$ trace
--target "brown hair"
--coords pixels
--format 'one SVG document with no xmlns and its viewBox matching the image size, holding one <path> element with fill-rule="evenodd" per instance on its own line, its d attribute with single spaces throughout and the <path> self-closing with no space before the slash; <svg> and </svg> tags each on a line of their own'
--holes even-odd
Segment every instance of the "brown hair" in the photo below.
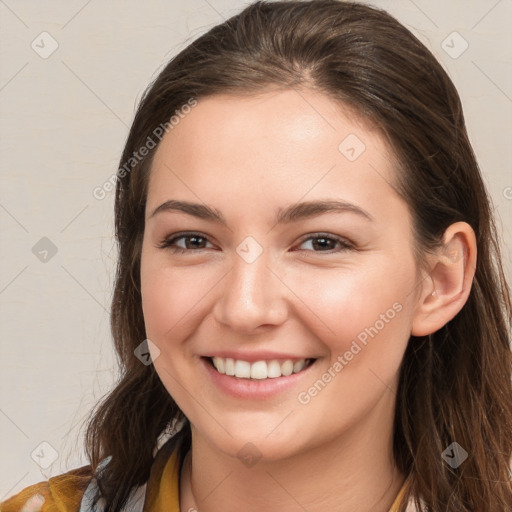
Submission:
<svg viewBox="0 0 512 512">
<path fill-rule="evenodd" d="M 440 244 L 445 229 L 454 222 L 465 221 L 475 229 L 478 259 L 472 290 L 464 307 L 453 320 L 430 336 L 410 338 L 401 366 L 394 427 L 394 455 L 398 468 L 410 477 L 406 495 L 415 498 L 420 511 L 494 511 L 512 509 L 512 487 L 508 469 L 512 452 L 512 394 L 509 325 L 512 314 L 509 291 L 502 269 L 500 250 L 489 199 L 467 135 L 460 100 L 453 84 L 437 60 L 415 36 L 386 12 L 364 5 L 333 0 L 254 2 L 237 15 L 212 28 L 173 58 L 148 88 L 139 105 L 121 159 L 121 168 L 160 126 L 191 98 L 202 98 L 219 93 L 250 94 L 269 88 L 311 88 L 353 109 L 382 130 L 399 165 L 397 188 L 412 212 L 418 255 L 424 254 Z M 119 253 L 111 320 L 112 333 L 121 368 L 120 382 L 95 411 L 87 429 L 86 446 L 93 470 L 104 457 L 113 456 L 98 480 L 109 511 L 118 511 L 133 487 L 147 481 L 153 460 L 152 450 L 158 436 L 170 419 L 184 416 L 162 384 L 152 365 L 144 366 L 134 355 L 134 349 L 146 338 L 140 291 L 140 262 L 148 178 L 155 149 L 144 160 L 118 175 L 115 208 L 115 224 Z M 452 468 L 442 460 L 442 453 L 454 440 L 469 452 L 469 458 L 457 468 Z M 175 439 L 185 451 L 190 445 L 190 426 L 188 422 Z"/>
</svg>

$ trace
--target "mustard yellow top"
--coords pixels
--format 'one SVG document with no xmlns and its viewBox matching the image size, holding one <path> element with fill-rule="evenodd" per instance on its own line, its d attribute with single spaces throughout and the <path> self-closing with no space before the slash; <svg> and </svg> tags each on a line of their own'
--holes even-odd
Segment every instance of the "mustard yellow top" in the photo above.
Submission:
<svg viewBox="0 0 512 512">
<path fill-rule="evenodd" d="M 0 504 L 0 512 L 24 512 L 23 507 L 27 505 L 27 510 L 31 512 L 78 512 L 84 491 L 90 482 L 92 477 L 90 465 L 62 474 L 26 488 L 16 495 Z M 152 471 L 148 482 L 143 512 L 180 512 L 179 503 L 179 486 L 180 462 L 177 449 L 168 458 L 166 463 L 161 465 L 157 471 Z M 405 490 L 405 483 L 404 483 L 389 512 L 398 512 L 398 508 Z M 39 509 L 36 505 L 33 509 L 29 500 L 32 500 L 33 505 L 41 503 Z M 43 504 L 41 498 L 37 497 L 38 493 L 45 499 Z"/>
</svg>

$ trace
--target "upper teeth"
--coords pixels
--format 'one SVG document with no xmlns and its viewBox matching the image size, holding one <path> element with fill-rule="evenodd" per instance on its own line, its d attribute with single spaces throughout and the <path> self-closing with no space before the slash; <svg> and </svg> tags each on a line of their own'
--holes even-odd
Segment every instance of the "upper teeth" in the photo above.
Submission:
<svg viewBox="0 0 512 512">
<path fill-rule="evenodd" d="M 235 376 L 239 378 L 256 379 L 276 378 L 283 376 L 287 376 L 300 371 L 306 366 L 308 360 L 304 359 L 294 361 L 290 360 L 286 360 L 281 363 L 276 360 L 267 361 L 263 360 L 252 363 L 246 361 L 229 358 L 213 357 L 213 364 L 220 373 L 230 376 Z"/>
</svg>

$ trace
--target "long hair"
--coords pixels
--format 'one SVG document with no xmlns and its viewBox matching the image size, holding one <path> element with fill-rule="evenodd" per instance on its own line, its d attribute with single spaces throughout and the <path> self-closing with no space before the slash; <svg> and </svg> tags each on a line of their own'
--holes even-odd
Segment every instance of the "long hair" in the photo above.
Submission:
<svg viewBox="0 0 512 512">
<path fill-rule="evenodd" d="M 143 94 L 131 127 L 118 170 L 115 203 L 115 230 L 119 253 L 111 315 L 111 330 L 121 369 L 120 381 L 95 410 L 86 431 L 86 448 L 93 470 L 106 456 L 113 456 L 98 481 L 109 512 L 119 511 L 132 489 L 148 480 L 157 436 L 171 419 L 185 418 L 161 382 L 152 365 L 143 365 L 133 352 L 146 337 L 140 291 L 140 260 L 148 179 L 155 148 L 144 158 L 134 157 L 138 150 L 156 137 L 158 127 L 173 128 L 169 122 L 188 102 L 216 94 L 254 94 L 269 89 L 310 88 L 352 109 L 379 128 L 396 158 L 397 189 L 412 213 L 417 260 L 440 244 L 445 229 L 454 222 L 466 221 L 476 233 L 478 261 L 472 288 L 466 304 L 450 322 L 428 337 L 411 336 L 401 365 L 395 415 L 393 450 L 397 467 L 409 477 L 405 495 L 415 500 L 418 510 L 490 512 L 512 509 L 512 486 L 508 469 L 512 453 L 512 399 L 510 333 L 511 306 L 510 293 L 502 268 L 499 241 L 492 215 L 492 207 L 467 135 L 460 99 L 454 85 L 431 53 L 412 33 L 386 12 L 361 4 L 330 0 L 256 2 L 195 40 L 170 61 Z M 454 441 L 468 452 L 468 458 L 458 467 L 452 468 L 441 455 Z M 184 451 L 191 445 L 190 423 L 175 437 Z"/>
</svg>

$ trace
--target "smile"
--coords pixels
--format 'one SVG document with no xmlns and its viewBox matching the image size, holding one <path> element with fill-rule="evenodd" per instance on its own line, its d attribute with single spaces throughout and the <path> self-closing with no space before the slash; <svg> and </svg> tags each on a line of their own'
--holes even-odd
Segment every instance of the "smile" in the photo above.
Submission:
<svg viewBox="0 0 512 512">
<path fill-rule="evenodd" d="M 318 358 L 295 358 L 290 354 L 280 356 L 262 353 L 258 355 L 252 353 L 245 359 L 233 357 L 225 357 L 232 354 L 219 354 L 200 357 L 201 365 L 205 371 L 209 382 L 224 395 L 228 395 L 239 400 L 267 400 L 279 396 L 288 391 L 299 391 L 306 386 L 305 382 L 313 375 L 318 362 Z"/>
<path fill-rule="evenodd" d="M 312 359 L 301 359 L 295 360 L 289 359 L 280 361 L 278 360 L 263 360 L 252 362 L 230 358 L 213 357 L 208 359 L 217 372 L 224 375 L 236 377 L 242 379 L 258 380 L 273 379 L 281 377 L 286 377 L 299 372 L 306 368 L 315 361 Z"/>
</svg>

